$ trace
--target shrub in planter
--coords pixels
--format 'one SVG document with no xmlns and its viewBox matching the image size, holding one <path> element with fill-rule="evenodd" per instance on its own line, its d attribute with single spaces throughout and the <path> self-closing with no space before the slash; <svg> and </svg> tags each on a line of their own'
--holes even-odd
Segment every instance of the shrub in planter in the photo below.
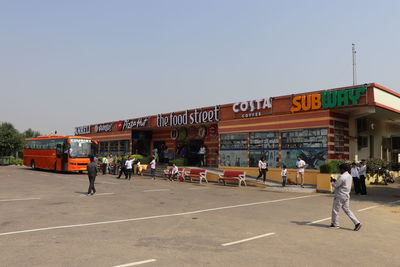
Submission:
<svg viewBox="0 0 400 267">
<path fill-rule="evenodd" d="M 367 171 L 368 173 L 373 175 L 378 174 L 379 170 L 379 168 L 386 166 L 386 162 L 380 159 L 369 159 L 366 161 L 367 167 Z"/>
<path fill-rule="evenodd" d="M 331 161 L 320 165 L 320 173 L 329 173 L 327 174 L 335 173 L 339 173 L 339 165 L 344 162 L 337 160 L 333 160 Z"/>
</svg>

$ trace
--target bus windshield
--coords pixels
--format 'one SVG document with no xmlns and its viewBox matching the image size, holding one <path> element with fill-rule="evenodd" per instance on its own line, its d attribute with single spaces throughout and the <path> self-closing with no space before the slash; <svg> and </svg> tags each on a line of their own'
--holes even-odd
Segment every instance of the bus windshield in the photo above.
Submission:
<svg viewBox="0 0 400 267">
<path fill-rule="evenodd" d="M 83 139 L 77 139 L 73 138 L 75 139 L 70 139 L 70 149 L 69 154 L 70 158 L 86 158 L 90 156 L 91 152 L 91 140 Z"/>
</svg>

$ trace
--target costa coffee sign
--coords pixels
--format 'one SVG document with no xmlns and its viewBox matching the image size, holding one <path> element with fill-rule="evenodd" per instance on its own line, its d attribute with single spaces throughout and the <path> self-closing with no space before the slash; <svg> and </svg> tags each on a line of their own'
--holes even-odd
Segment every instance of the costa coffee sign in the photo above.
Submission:
<svg viewBox="0 0 400 267">
<path fill-rule="evenodd" d="M 90 133 L 90 125 L 86 125 L 86 126 L 75 127 L 75 135 L 79 135 L 88 134 Z"/>
<path fill-rule="evenodd" d="M 260 116 L 265 114 L 267 110 L 271 108 L 272 107 L 270 99 L 266 98 L 263 99 L 240 102 L 237 102 L 233 104 L 232 109 L 235 115 L 233 116 L 236 118 L 247 118 Z"/>
<path fill-rule="evenodd" d="M 141 119 L 129 120 L 119 121 L 117 125 L 117 130 L 121 131 L 136 128 L 143 127 L 147 126 L 149 119 L 147 118 L 139 118 Z"/>
<path fill-rule="evenodd" d="M 171 127 L 184 125 L 201 124 L 211 122 L 215 122 L 219 121 L 220 115 L 220 108 L 218 105 L 213 108 L 204 110 L 203 109 L 187 110 L 182 113 L 171 113 L 166 115 L 162 114 L 157 115 L 157 127 Z"/>
<path fill-rule="evenodd" d="M 95 132 L 99 133 L 104 132 L 111 132 L 112 130 L 112 123 L 107 123 L 109 124 L 103 124 L 95 125 Z"/>
</svg>

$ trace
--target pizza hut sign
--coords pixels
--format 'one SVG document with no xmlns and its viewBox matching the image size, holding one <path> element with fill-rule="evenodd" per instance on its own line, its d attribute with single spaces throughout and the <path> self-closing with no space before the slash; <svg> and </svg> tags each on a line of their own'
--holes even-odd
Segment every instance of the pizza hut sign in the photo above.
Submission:
<svg viewBox="0 0 400 267">
<path fill-rule="evenodd" d="M 272 107 L 271 102 L 271 100 L 267 98 L 263 98 L 265 99 L 247 101 L 241 102 L 237 102 L 233 104 L 232 109 L 235 115 L 235 118 L 247 118 L 260 116 L 265 114 L 265 110 L 269 109 Z M 239 114 L 240 112 L 240 115 L 236 115 Z"/>
<path fill-rule="evenodd" d="M 112 123 L 107 123 L 109 124 L 100 124 L 95 126 L 95 132 L 99 133 L 104 132 L 111 132 L 112 130 Z"/>
<path fill-rule="evenodd" d="M 129 130 L 135 128 L 143 127 L 147 126 L 149 119 L 147 118 L 140 118 L 142 119 L 130 120 L 118 121 L 117 129 L 121 131 L 125 130 Z"/>
</svg>

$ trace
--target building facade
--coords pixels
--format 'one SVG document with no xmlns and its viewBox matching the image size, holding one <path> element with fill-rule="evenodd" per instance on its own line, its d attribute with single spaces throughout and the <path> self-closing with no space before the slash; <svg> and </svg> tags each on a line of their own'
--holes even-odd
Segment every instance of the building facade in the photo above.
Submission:
<svg viewBox="0 0 400 267">
<path fill-rule="evenodd" d="M 99 142 L 99 154 L 137 154 L 150 155 L 158 152 L 160 158 L 185 158 L 189 165 L 196 165 L 199 160 L 198 151 L 202 144 L 207 148 L 207 164 L 212 166 L 227 167 L 256 167 L 259 159 L 264 155 L 270 168 L 277 168 L 284 164 L 289 168 L 294 168 L 297 156 L 301 156 L 306 161 L 308 169 L 318 169 L 321 164 L 332 159 L 341 159 L 356 160 L 371 158 L 380 158 L 393 163 L 400 163 L 400 94 L 377 84 L 368 84 L 275 97 L 270 97 L 261 99 L 181 111 L 91 125 L 76 127 L 75 134 L 92 137 Z"/>
</svg>

